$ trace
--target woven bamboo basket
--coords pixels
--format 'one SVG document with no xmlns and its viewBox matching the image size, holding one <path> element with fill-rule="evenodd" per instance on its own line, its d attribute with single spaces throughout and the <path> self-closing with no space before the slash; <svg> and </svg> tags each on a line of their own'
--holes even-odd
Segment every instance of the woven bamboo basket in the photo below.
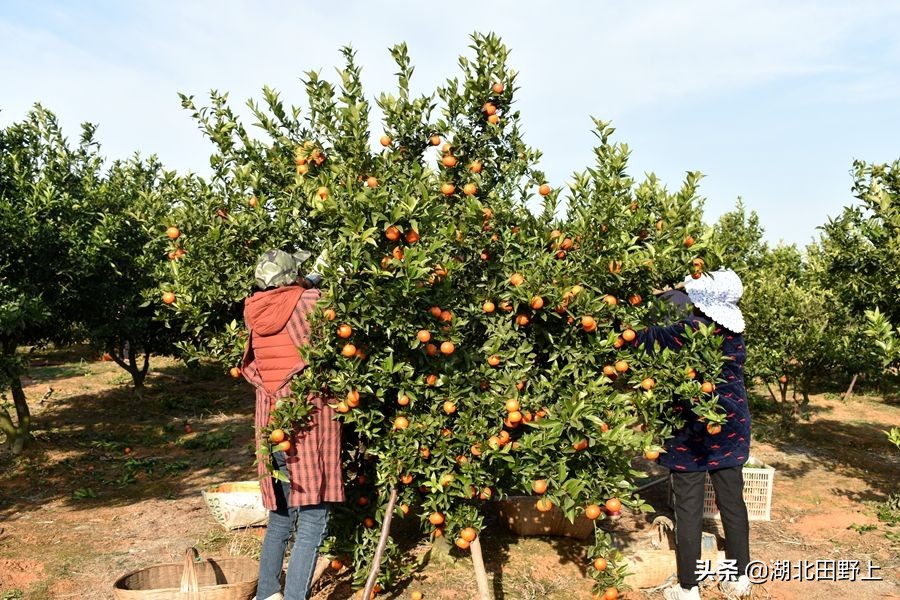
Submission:
<svg viewBox="0 0 900 600">
<path fill-rule="evenodd" d="M 198 563 L 199 556 L 195 548 L 188 548 L 182 562 L 157 565 L 127 573 L 118 579 L 113 586 L 113 595 L 118 600 L 250 600 L 255 595 L 258 579 L 258 562 L 247 558 L 206 559 Z"/>
<path fill-rule="evenodd" d="M 577 516 L 574 523 L 568 520 L 561 509 L 555 506 L 548 512 L 539 512 L 535 506 L 536 496 L 513 496 L 495 503 L 496 511 L 501 521 L 508 525 L 511 531 L 520 536 L 563 536 L 583 540 L 589 538 L 594 532 L 594 523 L 581 515 Z"/>
</svg>

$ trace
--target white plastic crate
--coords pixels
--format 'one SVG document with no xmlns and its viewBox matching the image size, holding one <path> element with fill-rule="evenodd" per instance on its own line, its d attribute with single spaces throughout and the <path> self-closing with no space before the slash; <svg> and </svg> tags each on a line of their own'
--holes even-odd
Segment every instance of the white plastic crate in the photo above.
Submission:
<svg viewBox="0 0 900 600">
<path fill-rule="evenodd" d="M 771 521 L 771 504 L 775 469 L 762 463 L 754 461 L 752 457 L 743 467 L 743 475 L 744 481 L 743 496 L 750 521 Z M 703 518 L 720 518 L 719 512 L 715 502 L 715 495 L 711 480 L 707 474 L 705 484 L 703 510 Z M 673 500 L 672 490 L 670 482 L 669 494 L 669 502 L 671 507 Z"/>
</svg>

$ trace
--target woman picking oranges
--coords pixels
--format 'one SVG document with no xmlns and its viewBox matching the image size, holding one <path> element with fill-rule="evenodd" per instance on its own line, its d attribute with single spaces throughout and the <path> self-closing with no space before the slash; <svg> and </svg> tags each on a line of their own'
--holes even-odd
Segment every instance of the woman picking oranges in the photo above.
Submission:
<svg viewBox="0 0 900 600">
<path fill-rule="evenodd" d="M 743 293 L 743 283 L 733 271 L 724 269 L 696 277 L 686 277 L 684 286 L 693 308 L 692 315 L 668 327 L 650 327 L 638 333 L 633 343 L 644 346 L 651 352 L 660 347 L 677 351 L 683 347 L 687 330 L 714 323 L 716 334 L 724 337 L 721 349 L 725 359 L 720 383 L 705 382 L 700 386 L 703 393 L 715 393 L 728 418 L 723 426 L 702 423 L 693 412 L 689 399 L 676 399 L 673 409 L 686 423 L 665 443 L 666 453 L 659 457 L 659 463 L 670 469 L 675 501 L 678 583 L 663 591 L 666 600 L 696 600 L 700 598 L 697 569 L 701 551 L 704 488 L 707 473 L 712 482 L 726 537 L 726 557 L 736 562 L 738 579 L 720 582 L 720 589 L 729 599 L 750 596 L 751 584 L 745 573 L 749 560 L 749 527 L 747 511 L 743 498 L 742 466 L 748 460 L 750 443 L 750 419 L 743 374 L 746 353 L 743 340 L 744 318 L 737 304 Z"/>
<path fill-rule="evenodd" d="M 257 596 L 260 600 L 303 600 L 307 597 L 319 547 L 325 534 L 330 503 L 345 501 L 340 465 L 341 427 L 325 398 L 313 395 L 308 398 L 312 408 L 308 423 L 288 435 L 280 428 L 272 432 L 267 440 L 273 444 L 272 461 L 283 477 L 279 482 L 270 477 L 264 460 L 258 461 L 263 503 L 270 512 L 266 534 L 262 545 Z M 297 350 L 308 343 L 309 331 L 307 316 L 315 309 L 320 293 L 314 286 L 319 276 L 313 274 L 301 282 L 298 273 L 299 264 L 308 257 L 308 253 L 289 254 L 280 250 L 271 250 L 260 258 L 255 271 L 256 283 L 261 290 L 245 300 L 244 317 L 249 333 L 249 338 L 240 372 L 256 389 L 255 425 L 258 438 L 269 423 L 269 415 L 278 400 L 291 395 L 291 380 L 307 366 Z M 295 540 L 285 580 L 285 589 L 282 597 L 280 581 L 286 548 L 292 534 Z"/>
</svg>

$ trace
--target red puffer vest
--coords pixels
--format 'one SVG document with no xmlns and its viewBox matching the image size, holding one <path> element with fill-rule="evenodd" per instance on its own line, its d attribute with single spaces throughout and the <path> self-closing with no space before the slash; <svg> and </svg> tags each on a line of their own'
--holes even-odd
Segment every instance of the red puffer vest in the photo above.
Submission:
<svg viewBox="0 0 900 600">
<path fill-rule="evenodd" d="M 287 325 L 304 291 L 300 286 L 287 286 L 257 293 L 245 301 L 244 316 L 251 335 L 251 345 L 265 390 L 271 395 L 276 392 L 303 363 L 297 348 L 288 331 Z"/>
</svg>

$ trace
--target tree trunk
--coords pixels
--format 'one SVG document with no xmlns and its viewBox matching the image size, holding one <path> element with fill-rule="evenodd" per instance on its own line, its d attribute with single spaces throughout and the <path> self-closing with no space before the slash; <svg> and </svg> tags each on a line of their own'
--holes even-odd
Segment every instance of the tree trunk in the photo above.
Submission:
<svg viewBox="0 0 900 600">
<path fill-rule="evenodd" d="M 770 383 L 769 382 L 765 382 L 767 389 L 769 392 L 774 405 L 776 406 L 778 405 L 778 401 L 772 388 Z"/>
<path fill-rule="evenodd" d="M 842 398 L 842 401 L 846 402 L 853 394 L 854 387 L 860 374 L 856 373 L 853 376 L 848 388 Z"/>
<path fill-rule="evenodd" d="M 396 485 L 393 485 L 391 489 L 379 540 L 367 579 L 362 598 L 366 599 L 371 598 L 380 568 L 382 557 L 388 541 L 395 503 L 398 495 Z"/>
<path fill-rule="evenodd" d="M 0 423 L 4 432 L 7 436 L 6 447 L 14 455 L 20 454 L 30 438 L 30 412 L 19 375 L 11 379 L 11 390 L 16 413 L 17 423 L 13 425 L 11 417 L 4 407 L 0 413 Z"/>
<path fill-rule="evenodd" d="M 476 537 L 470 544 L 470 548 L 473 565 L 475 573 L 475 577 L 479 595 L 479 600 L 492 600 L 482 553 L 480 542 L 480 537 Z"/>
<path fill-rule="evenodd" d="M 0 429 L 6 437 L 3 448 L 10 451 L 15 455 L 20 454 L 30 438 L 30 412 L 22 385 L 19 371 L 16 367 L 11 366 L 7 375 L 10 380 L 10 385 L 16 416 L 15 422 L 6 407 L 0 406 Z M 15 352 L 17 347 L 17 340 L 7 336 L 2 342 L 2 349 L 7 364 L 13 365 Z"/>
<path fill-rule="evenodd" d="M 140 367 L 138 365 L 138 358 L 134 343 L 130 341 L 126 341 L 121 350 L 114 349 L 109 353 L 117 364 L 128 372 L 132 378 L 135 395 L 142 400 L 143 394 L 144 382 L 150 366 L 150 354 L 149 350 L 144 350 L 143 355 L 143 361 Z"/>
</svg>

